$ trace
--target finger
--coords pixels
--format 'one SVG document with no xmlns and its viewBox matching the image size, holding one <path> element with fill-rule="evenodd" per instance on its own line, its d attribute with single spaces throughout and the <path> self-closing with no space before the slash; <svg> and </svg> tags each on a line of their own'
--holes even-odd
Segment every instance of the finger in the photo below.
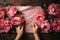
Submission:
<svg viewBox="0 0 60 40">
<path fill-rule="evenodd" d="M 33 21 L 31 21 L 30 26 L 31 24 L 31 28 L 32 26 Z"/>
<path fill-rule="evenodd" d="M 31 26 L 33 27 L 33 22 L 31 22 Z"/>
<path fill-rule="evenodd" d="M 16 31 L 17 33 L 20 29 L 20 27 L 16 27 Z"/>
<path fill-rule="evenodd" d="M 37 29 L 38 27 L 36 23 L 35 22 L 34 24 Z"/>
<path fill-rule="evenodd" d="M 21 26 L 17 27 L 16 26 L 16 30 L 21 28 L 19 27 Z"/>
<path fill-rule="evenodd" d="M 21 30 L 23 30 L 23 26 L 22 25 Z"/>
<path fill-rule="evenodd" d="M 20 31 L 21 30 L 23 26 L 22 25 L 18 27 L 20 27 Z"/>
<path fill-rule="evenodd" d="M 33 29 L 35 27 L 33 22 L 32 25 Z"/>
<path fill-rule="evenodd" d="M 20 30 L 23 31 L 23 26 L 21 26 Z"/>
</svg>

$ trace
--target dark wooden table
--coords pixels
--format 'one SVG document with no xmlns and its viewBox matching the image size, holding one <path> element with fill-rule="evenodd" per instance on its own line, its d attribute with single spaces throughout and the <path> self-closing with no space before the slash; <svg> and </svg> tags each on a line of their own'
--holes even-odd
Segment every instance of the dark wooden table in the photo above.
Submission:
<svg viewBox="0 0 60 40">
<path fill-rule="evenodd" d="M 39 33 L 39 36 L 41 40 L 60 40 L 60 33 L 47 33 L 49 34 L 45 33 Z M 0 33 L 0 40 L 14 40 L 16 35 L 17 34 L 6 34 L 2 33 L 1 35 Z M 34 40 L 34 35 L 31 33 L 24 33 L 21 39 L 22 40 Z"/>
<path fill-rule="evenodd" d="M 47 3 L 52 3 L 57 2 L 55 3 L 60 2 L 60 0 L 5 0 L 8 2 L 13 4 L 12 5 L 18 6 L 25 5 L 25 6 L 28 5 L 32 6 L 30 5 L 34 6 L 35 5 L 36 6 L 41 4 L 39 3 L 44 3 L 49 4 Z M 0 0 L 0 2 L 3 2 L 3 0 Z"/>
</svg>

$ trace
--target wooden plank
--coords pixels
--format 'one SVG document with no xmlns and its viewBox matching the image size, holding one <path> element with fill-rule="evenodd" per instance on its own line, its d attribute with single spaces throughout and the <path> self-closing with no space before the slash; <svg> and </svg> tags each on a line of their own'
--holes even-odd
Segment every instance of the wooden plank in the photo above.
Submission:
<svg viewBox="0 0 60 40">
<path fill-rule="evenodd" d="M 54 0 L 5 0 L 8 2 L 13 3 L 13 5 L 19 6 L 22 5 L 26 5 L 24 6 L 29 5 L 40 5 L 40 3 L 48 3 L 46 4 L 54 2 Z M 2 1 L 4 0 L 0 0 L 0 2 Z"/>
</svg>

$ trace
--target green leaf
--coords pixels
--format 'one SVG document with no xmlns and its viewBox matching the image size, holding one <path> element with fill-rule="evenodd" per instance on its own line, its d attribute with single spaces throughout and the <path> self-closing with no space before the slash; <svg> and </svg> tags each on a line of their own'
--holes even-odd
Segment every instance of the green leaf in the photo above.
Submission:
<svg viewBox="0 0 60 40">
<path fill-rule="evenodd" d="M 13 4 L 11 3 L 10 3 L 5 0 L 2 1 L 4 2 L 0 2 L 0 5 L 3 5 L 5 7 Z"/>
</svg>

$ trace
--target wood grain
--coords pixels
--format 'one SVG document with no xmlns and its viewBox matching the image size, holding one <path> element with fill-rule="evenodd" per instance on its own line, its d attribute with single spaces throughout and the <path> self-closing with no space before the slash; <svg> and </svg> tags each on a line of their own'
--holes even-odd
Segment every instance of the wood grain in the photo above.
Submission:
<svg viewBox="0 0 60 40">
<path fill-rule="evenodd" d="M 51 3 L 53 3 L 55 1 L 53 0 L 6 0 L 6 1 L 11 3 L 16 6 L 19 6 L 24 5 L 24 6 L 29 5 L 36 6 L 41 4 L 39 3 L 48 3 L 46 4 Z M 3 0 L 0 0 L 1 3 Z"/>
</svg>

